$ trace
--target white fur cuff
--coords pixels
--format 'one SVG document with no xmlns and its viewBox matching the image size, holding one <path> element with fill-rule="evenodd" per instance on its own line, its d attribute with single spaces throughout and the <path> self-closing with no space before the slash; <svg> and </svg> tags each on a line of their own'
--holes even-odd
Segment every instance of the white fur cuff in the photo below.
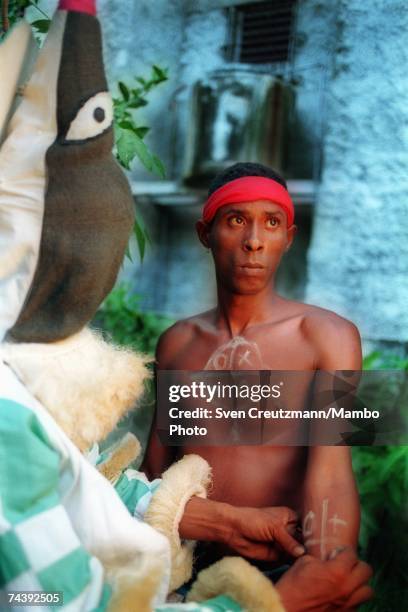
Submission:
<svg viewBox="0 0 408 612">
<path fill-rule="evenodd" d="M 179 524 L 183 515 L 186 504 L 192 496 L 206 497 L 211 478 L 211 471 L 207 461 L 196 455 L 186 455 L 179 461 L 171 466 L 162 476 L 162 481 L 154 495 L 145 515 L 146 522 L 167 537 L 170 543 L 172 563 L 172 569 L 170 581 L 170 591 L 175 590 L 190 579 L 192 573 L 193 551 L 196 542 L 188 541 L 182 546 L 179 535 Z"/>
<path fill-rule="evenodd" d="M 100 334 L 84 328 L 81 332 L 62 341 L 46 344 L 26 343 L 5 343 L 0 346 L 1 357 L 11 368 L 28 390 L 43 405 L 78 448 L 83 452 L 102 440 L 113 430 L 124 414 L 135 406 L 136 400 L 140 398 L 144 390 L 144 381 L 149 375 L 146 365 L 148 359 L 125 348 L 121 348 L 106 342 Z"/>
<path fill-rule="evenodd" d="M 193 602 L 201 602 L 219 595 L 226 595 L 232 598 L 245 610 L 249 612 L 285 612 L 276 589 L 271 581 L 267 578 L 256 568 L 240 557 L 226 557 L 199 573 L 197 578 L 187 596 L 187 600 Z"/>
</svg>

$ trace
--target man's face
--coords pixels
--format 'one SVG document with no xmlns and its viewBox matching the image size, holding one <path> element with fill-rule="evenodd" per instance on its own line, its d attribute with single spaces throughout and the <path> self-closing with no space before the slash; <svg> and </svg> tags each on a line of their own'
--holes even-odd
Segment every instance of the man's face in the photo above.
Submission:
<svg viewBox="0 0 408 612">
<path fill-rule="evenodd" d="M 268 286 L 275 274 L 282 256 L 292 242 L 296 227 L 287 228 L 287 217 L 282 208 L 270 201 L 264 200 L 256 201 L 225 205 L 218 210 L 210 227 L 201 222 L 197 223 L 197 229 L 201 242 L 211 249 L 215 264 L 218 283 L 233 293 L 245 295 L 256 294 Z"/>
</svg>

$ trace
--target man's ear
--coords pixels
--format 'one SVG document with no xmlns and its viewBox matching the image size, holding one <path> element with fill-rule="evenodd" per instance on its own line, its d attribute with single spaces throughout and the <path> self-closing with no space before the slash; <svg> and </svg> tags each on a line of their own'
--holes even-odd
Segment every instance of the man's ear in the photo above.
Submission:
<svg viewBox="0 0 408 612">
<path fill-rule="evenodd" d="M 210 228 L 208 224 L 201 220 L 196 221 L 196 229 L 198 237 L 200 241 L 203 245 L 206 248 L 210 248 L 209 241 L 209 236 Z"/>
<path fill-rule="evenodd" d="M 298 229 L 296 225 L 292 224 L 287 230 L 287 244 L 285 248 L 285 252 L 289 250 L 293 242 L 293 241 Z"/>
</svg>

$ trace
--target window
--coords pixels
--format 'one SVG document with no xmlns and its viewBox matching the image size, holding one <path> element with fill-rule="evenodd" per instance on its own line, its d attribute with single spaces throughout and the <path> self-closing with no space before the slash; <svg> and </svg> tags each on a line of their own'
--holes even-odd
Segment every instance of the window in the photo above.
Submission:
<svg viewBox="0 0 408 612">
<path fill-rule="evenodd" d="M 231 23 L 231 39 L 229 59 L 235 62 L 258 64 L 284 62 L 288 62 L 295 0 L 270 0 L 270 1 L 251 3 L 236 6 L 230 9 Z"/>
</svg>

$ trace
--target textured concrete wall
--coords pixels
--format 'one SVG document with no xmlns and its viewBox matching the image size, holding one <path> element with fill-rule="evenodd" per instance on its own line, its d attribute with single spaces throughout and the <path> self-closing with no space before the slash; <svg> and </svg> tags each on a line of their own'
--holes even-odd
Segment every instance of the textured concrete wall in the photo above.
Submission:
<svg viewBox="0 0 408 612">
<path fill-rule="evenodd" d="M 225 65 L 223 50 L 227 35 L 227 20 L 225 12 L 220 9 L 206 10 L 203 5 L 201 10 L 197 8 L 185 15 L 183 38 L 180 61 L 180 71 L 179 75 L 180 85 L 177 101 L 178 110 L 177 121 L 177 133 L 179 154 L 175 160 L 175 176 L 180 177 L 184 174 L 188 153 L 188 144 L 191 127 L 191 106 L 190 106 L 192 90 L 195 83 L 212 71 L 221 68 Z M 201 5 L 207 4 L 201 1 Z"/>
<path fill-rule="evenodd" d="M 408 171 L 407 129 L 408 109 L 407 65 L 408 59 L 408 16 L 405 0 L 373 0 L 369 4 L 356 0 L 342 0 L 337 3 L 336 23 L 337 29 L 336 50 L 329 88 L 329 101 L 324 153 L 324 168 L 315 215 L 313 238 L 309 256 L 309 281 L 307 293 L 308 300 L 339 312 L 355 321 L 367 340 L 388 340 L 402 342 L 408 341 Z"/>
<path fill-rule="evenodd" d="M 318 181 L 321 168 L 321 147 L 326 118 L 327 88 L 328 75 L 331 67 L 334 48 L 335 26 L 335 7 L 333 1 L 321 0 L 309 0 L 298 4 L 295 27 L 296 31 L 293 60 L 286 78 L 294 80 L 295 102 L 290 118 L 287 178 L 312 178 Z"/>
<path fill-rule="evenodd" d="M 179 65 L 183 32 L 182 0 L 173 0 L 167 3 L 160 0 L 143 0 L 120 2 L 116 0 L 98 0 L 99 12 L 103 30 L 106 65 L 110 82 L 113 87 L 119 79 L 132 83 L 133 76 L 148 76 L 153 63 L 169 70 L 169 80 L 159 86 L 148 95 L 149 106 L 137 110 L 136 117 L 138 125 L 147 125 L 152 128 L 152 132 L 146 136 L 146 142 L 154 153 L 158 155 L 163 162 L 170 178 L 173 172 L 175 134 L 174 130 L 177 114 L 177 94 Z M 154 180 L 154 176 L 146 171 L 136 161 L 132 175 L 139 180 Z"/>
</svg>

